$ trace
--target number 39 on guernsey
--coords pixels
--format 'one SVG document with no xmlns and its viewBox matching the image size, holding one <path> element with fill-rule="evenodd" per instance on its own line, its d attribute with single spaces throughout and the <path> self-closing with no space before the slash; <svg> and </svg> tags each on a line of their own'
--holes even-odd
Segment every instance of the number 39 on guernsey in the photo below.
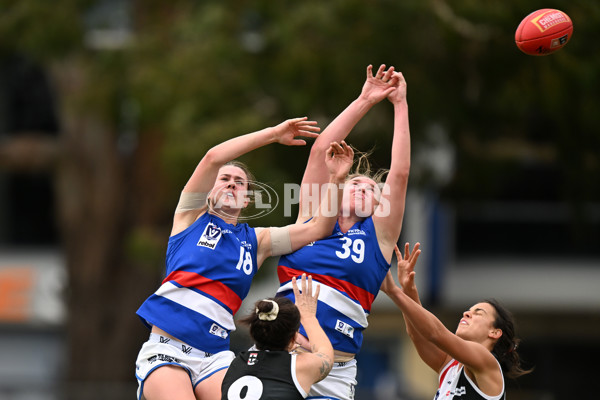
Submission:
<svg viewBox="0 0 600 400">
<path fill-rule="evenodd" d="M 357 263 L 362 263 L 364 259 L 365 248 L 365 244 L 363 240 L 359 238 L 353 240 L 347 237 L 343 237 L 339 239 L 345 241 L 342 245 L 342 251 L 336 251 L 335 255 L 336 254 L 339 258 L 344 259 L 351 257 L 352 260 Z"/>
</svg>

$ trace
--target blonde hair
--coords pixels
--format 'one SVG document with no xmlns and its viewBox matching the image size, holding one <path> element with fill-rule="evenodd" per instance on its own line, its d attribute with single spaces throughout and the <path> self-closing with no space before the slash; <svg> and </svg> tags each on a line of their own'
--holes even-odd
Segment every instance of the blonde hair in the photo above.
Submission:
<svg viewBox="0 0 600 400">
<path fill-rule="evenodd" d="M 353 164 L 353 168 L 346 179 L 346 181 L 353 179 L 357 177 L 365 177 L 370 179 L 374 181 L 377 186 L 384 183 L 385 178 L 389 172 L 389 169 L 379 169 L 375 171 L 372 167 L 369 158 L 373 152 L 373 149 L 367 152 L 362 152 L 358 150 L 351 146 L 354 151 L 356 157 Z"/>
</svg>

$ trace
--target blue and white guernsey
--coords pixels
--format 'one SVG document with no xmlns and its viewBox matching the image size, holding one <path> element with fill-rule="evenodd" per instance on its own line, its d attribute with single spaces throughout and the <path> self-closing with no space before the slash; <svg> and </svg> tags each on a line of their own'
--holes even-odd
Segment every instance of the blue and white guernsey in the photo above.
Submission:
<svg viewBox="0 0 600 400">
<path fill-rule="evenodd" d="M 346 233 L 342 233 L 337 222 L 333 234 L 280 258 L 278 268 L 280 287 L 277 293 L 294 300 L 291 282 L 292 276 L 300 277 L 303 272 L 313 277 L 313 284 L 318 281 L 321 285 L 316 317 L 330 340 L 335 350 L 357 354 L 361 348 L 364 330 L 368 325 L 367 319 L 373 302 L 390 267 L 380 250 L 372 218 L 370 217 L 355 224 Z M 306 336 L 306 333 L 302 327 L 300 332 Z"/>
<path fill-rule="evenodd" d="M 166 276 L 158 290 L 145 301 L 136 312 L 147 326 L 157 326 L 177 339 L 205 352 L 214 353 L 229 349 L 229 333 L 235 329 L 233 316 L 239 309 L 250 288 L 251 281 L 257 270 L 257 239 L 255 231 L 246 224 L 230 225 L 217 216 L 205 213 L 185 230 L 169 238 L 166 262 Z"/>
</svg>

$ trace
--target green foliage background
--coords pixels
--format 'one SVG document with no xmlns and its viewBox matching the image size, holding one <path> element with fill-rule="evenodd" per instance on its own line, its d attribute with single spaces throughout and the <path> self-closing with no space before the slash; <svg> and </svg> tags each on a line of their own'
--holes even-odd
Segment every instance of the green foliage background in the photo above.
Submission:
<svg viewBox="0 0 600 400">
<path fill-rule="evenodd" d="M 140 148 L 154 147 L 157 157 L 139 165 L 137 173 L 156 183 L 157 214 L 163 215 L 156 229 L 168 232 L 170 219 L 180 191 L 200 158 L 210 147 L 229 138 L 281 122 L 288 118 L 306 115 L 324 127 L 360 93 L 367 64 L 395 66 L 407 79 L 413 153 L 429 145 L 427 133 L 434 124 L 444 127 L 456 152 L 457 167 L 450 182 L 440 190 L 445 201 L 454 202 L 511 197 L 525 165 L 538 164 L 557 171 L 547 200 L 568 203 L 574 210 L 600 200 L 600 132 L 597 121 L 600 106 L 600 53 L 596 42 L 600 35 L 600 3 L 596 0 L 494 0 L 485 2 L 470 0 L 294 0 L 123 1 L 57 0 L 0 0 L 0 58 L 16 53 L 42 64 L 48 70 L 72 77 L 74 90 L 55 93 L 63 115 L 91 115 L 109 129 L 117 153 L 124 134 L 133 135 L 133 154 Z M 549 56 L 533 57 L 521 53 L 514 44 L 514 33 L 523 16 L 539 8 L 558 8 L 568 13 L 575 25 L 572 39 L 563 50 Z M 280 189 L 283 182 L 300 182 L 309 149 L 271 145 L 243 157 L 259 180 Z M 375 166 L 388 167 L 393 118 L 391 105 L 385 102 L 372 109 L 351 135 L 348 141 L 361 150 L 374 149 Z M 129 234 L 130 256 L 159 266 L 167 240 L 157 242 L 146 226 L 132 226 Z M 89 45 L 92 30 L 114 27 L 116 15 L 98 13 L 100 6 L 125 12 L 127 39 L 119 47 L 99 49 Z M 276 225 L 292 222 L 277 211 L 255 224 Z M 410 185 L 434 185 L 427 174 L 415 174 Z M 573 235 L 585 235 L 585 213 L 580 213 Z M 137 192 L 139 202 L 153 200 Z M 525 182 L 534 186 L 549 183 Z"/>
<path fill-rule="evenodd" d="M 97 77 L 77 100 L 78 107 L 91 109 L 116 125 L 120 123 L 119 99 L 125 99 L 137 112 L 135 124 L 140 136 L 150 130 L 164 136 L 163 164 L 155 166 L 174 178 L 172 191 L 181 186 L 206 148 L 227 138 L 267 126 L 290 117 L 307 115 L 324 126 L 359 93 L 366 65 L 391 64 L 404 73 L 409 85 L 410 116 L 414 145 L 418 150 L 424 129 L 433 122 L 444 124 L 461 153 L 463 143 L 521 142 L 551 147 L 556 162 L 564 166 L 564 178 L 556 180 L 564 195 L 578 201 L 598 197 L 598 137 L 595 118 L 599 105 L 597 73 L 600 55 L 593 48 L 593 38 L 599 36 L 600 4 L 595 1 L 497 1 L 486 3 L 465 0 L 446 2 L 440 0 L 422 1 L 219 1 L 129 2 L 127 7 L 131 15 L 132 41 L 123 49 L 98 51 L 85 46 L 85 17 L 95 2 L 76 0 L 45 2 L 23 0 L 18 2 L 2 1 L 1 50 L 16 51 L 48 62 L 76 58 Z M 534 9 L 556 7 L 569 13 L 575 25 L 573 38 L 565 49 L 551 56 L 533 57 L 521 54 L 514 44 L 514 32 L 520 19 Z M 498 190 L 494 186 L 510 178 L 512 161 L 495 166 L 483 151 L 459 156 L 459 167 L 453 192 L 455 196 L 487 196 Z M 273 146 L 247 157 L 260 179 L 267 181 L 298 180 L 307 151 Z M 376 155 L 386 167 L 385 145 L 389 139 L 392 125 L 390 109 L 382 104 L 369 115 L 349 140 L 362 150 L 377 145 Z"/>
</svg>

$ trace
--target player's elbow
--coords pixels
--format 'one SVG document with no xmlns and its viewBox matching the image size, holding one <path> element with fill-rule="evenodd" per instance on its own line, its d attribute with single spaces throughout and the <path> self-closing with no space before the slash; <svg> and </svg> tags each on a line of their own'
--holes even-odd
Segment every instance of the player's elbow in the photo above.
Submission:
<svg viewBox="0 0 600 400">
<path fill-rule="evenodd" d="M 317 157 L 319 159 L 323 158 L 327 150 L 329 149 L 330 143 L 326 143 L 325 141 L 319 140 L 319 138 L 316 140 L 311 147 L 310 152 L 310 157 L 313 158 Z"/>
<path fill-rule="evenodd" d="M 411 161 L 408 160 L 401 162 L 393 164 L 390 169 L 389 175 L 400 181 L 407 181 L 409 176 L 410 168 L 410 162 Z"/>
<path fill-rule="evenodd" d="M 217 165 L 224 164 L 224 163 L 229 160 L 222 161 L 218 151 L 213 147 L 207 151 L 202 160 L 202 163 L 208 165 Z"/>
</svg>

